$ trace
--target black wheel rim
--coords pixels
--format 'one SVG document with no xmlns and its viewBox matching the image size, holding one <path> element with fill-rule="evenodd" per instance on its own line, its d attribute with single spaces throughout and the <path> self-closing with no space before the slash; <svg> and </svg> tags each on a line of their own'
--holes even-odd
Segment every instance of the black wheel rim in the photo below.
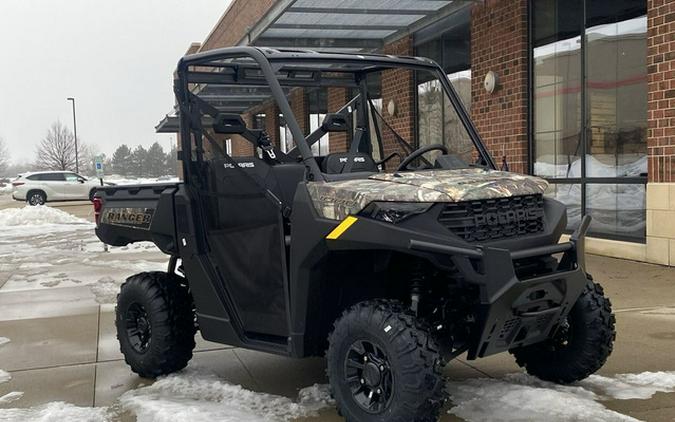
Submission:
<svg viewBox="0 0 675 422">
<path fill-rule="evenodd" d="M 137 303 L 133 303 L 127 310 L 125 319 L 127 336 L 130 344 L 135 351 L 139 353 L 143 353 L 147 351 L 150 344 L 152 331 L 149 317 L 147 312 L 143 306 Z"/>
<path fill-rule="evenodd" d="M 392 398 L 394 389 L 392 373 L 387 355 L 382 347 L 370 341 L 364 340 L 358 340 L 351 345 L 345 358 L 344 367 L 345 379 L 354 401 L 364 410 L 369 413 L 376 414 L 382 413 L 388 406 Z"/>
</svg>

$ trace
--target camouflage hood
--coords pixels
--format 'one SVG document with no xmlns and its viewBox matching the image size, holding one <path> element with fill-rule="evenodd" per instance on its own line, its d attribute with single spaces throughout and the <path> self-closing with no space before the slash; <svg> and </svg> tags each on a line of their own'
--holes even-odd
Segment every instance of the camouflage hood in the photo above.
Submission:
<svg viewBox="0 0 675 422">
<path fill-rule="evenodd" d="M 545 180 L 530 176 L 506 172 L 472 168 L 455 170 L 430 170 L 414 172 L 372 174 L 368 179 L 360 179 L 331 182 L 311 182 L 306 185 L 317 212 L 325 218 L 342 219 L 348 215 L 357 213 L 374 201 L 417 202 L 456 202 L 544 193 L 548 185 Z"/>
</svg>

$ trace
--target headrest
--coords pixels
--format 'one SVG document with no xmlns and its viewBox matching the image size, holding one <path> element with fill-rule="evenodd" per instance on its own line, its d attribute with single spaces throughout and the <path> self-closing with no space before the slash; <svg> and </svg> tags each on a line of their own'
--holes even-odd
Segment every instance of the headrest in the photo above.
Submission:
<svg viewBox="0 0 675 422">
<path fill-rule="evenodd" d="M 214 119 L 213 125 L 213 129 L 215 133 L 224 134 L 243 134 L 246 130 L 246 126 L 242 118 L 239 114 L 219 113 Z"/>
<path fill-rule="evenodd" d="M 322 129 L 327 132 L 345 132 L 349 129 L 347 118 L 343 115 L 339 113 L 327 113 L 322 123 Z"/>
</svg>

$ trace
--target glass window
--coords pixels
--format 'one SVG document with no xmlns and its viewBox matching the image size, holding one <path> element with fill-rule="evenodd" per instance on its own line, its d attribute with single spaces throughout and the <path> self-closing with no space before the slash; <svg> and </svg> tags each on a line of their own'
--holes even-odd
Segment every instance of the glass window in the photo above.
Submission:
<svg viewBox="0 0 675 422">
<path fill-rule="evenodd" d="M 64 181 L 65 179 L 64 174 L 62 173 L 45 173 L 40 175 L 39 174 L 40 178 L 37 180 L 48 181 Z"/>
<path fill-rule="evenodd" d="M 596 25 L 586 30 L 587 68 L 587 103 L 588 149 L 586 159 L 587 175 L 594 177 L 626 177 L 647 175 L 647 146 L 646 142 L 647 120 L 647 71 L 646 60 L 647 38 L 647 19 L 645 15 L 627 20 Z"/>
<path fill-rule="evenodd" d="M 445 94 L 439 80 L 434 79 L 418 85 L 417 95 L 418 101 L 418 140 L 420 145 L 442 144 L 448 147 L 450 153 L 458 155 L 467 163 L 473 162 L 475 158 L 473 143 L 460 120 L 453 105 Z"/>
<path fill-rule="evenodd" d="M 444 95 L 439 81 L 430 74 L 419 74 L 417 78 L 418 132 L 418 145 L 444 144 L 453 148 L 451 152 L 460 155 L 468 162 L 472 162 L 475 158 L 465 151 L 472 149 L 472 144 L 458 118 L 453 106 L 447 101 L 443 101 Z M 416 46 L 415 55 L 429 58 L 436 61 L 445 71 L 454 89 L 466 109 L 470 111 L 471 103 L 470 20 L 466 17 L 458 16 L 456 24 L 436 38 L 424 42 Z"/>
<path fill-rule="evenodd" d="M 581 144 L 581 51 L 580 25 L 582 14 L 579 0 L 574 0 L 569 7 L 574 13 L 561 6 L 563 2 L 548 1 L 536 2 L 534 21 L 533 80 L 534 100 L 533 104 L 534 120 L 534 141 L 535 147 L 534 174 L 549 178 L 562 178 L 581 177 L 580 173 L 574 176 L 572 172 L 580 170 Z M 572 31 L 576 24 L 577 31 Z"/>
<path fill-rule="evenodd" d="M 327 112 L 327 90 L 324 88 L 311 90 L 308 94 L 309 122 L 309 133 L 313 132 L 321 126 Z M 326 155 L 330 152 L 329 139 L 329 134 L 324 134 L 319 141 L 312 145 L 312 151 L 315 155 L 322 156 Z"/>
<path fill-rule="evenodd" d="M 568 229 L 576 228 L 582 214 L 593 216 L 591 230 L 594 235 L 641 241 L 645 238 L 645 218 L 644 201 L 647 166 L 646 128 L 647 124 L 646 1 L 574 0 L 533 0 L 533 29 L 532 105 L 533 123 L 534 174 L 545 177 L 553 183 L 548 194 L 568 204 Z M 627 204 L 621 210 L 619 204 Z"/>
<path fill-rule="evenodd" d="M 550 184 L 545 194 L 547 196 L 557 200 L 566 205 L 567 209 L 568 228 L 572 230 L 576 229 L 580 222 L 582 214 L 581 209 L 581 184 Z"/>
<path fill-rule="evenodd" d="M 641 184 L 587 184 L 586 189 L 586 213 L 592 216 L 592 222 L 589 230 L 591 234 L 597 233 L 623 239 L 642 239 L 645 235 L 645 185 Z"/>
<path fill-rule="evenodd" d="M 65 176 L 65 180 L 69 182 L 75 182 L 82 178 L 82 177 L 74 173 L 66 173 Z"/>
</svg>

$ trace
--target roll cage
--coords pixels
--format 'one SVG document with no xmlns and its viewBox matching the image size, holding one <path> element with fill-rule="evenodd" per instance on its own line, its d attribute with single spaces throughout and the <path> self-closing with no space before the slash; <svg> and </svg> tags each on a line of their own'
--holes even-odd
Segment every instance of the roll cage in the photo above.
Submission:
<svg viewBox="0 0 675 422">
<path fill-rule="evenodd" d="M 210 84 L 226 84 L 244 87 L 264 85 L 269 89 L 268 93 L 276 102 L 296 145 L 291 151 L 284 153 L 264 139 L 261 131 L 242 127 L 236 132 L 254 145 L 287 162 L 302 162 L 306 169 L 305 179 L 316 181 L 331 180 L 320 168 L 310 146 L 327 132 L 321 128 L 307 135 L 303 134 L 283 89 L 289 87 L 343 87 L 359 90 L 362 98 L 367 96 L 363 77 L 370 73 L 391 69 L 424 70 L 437 76 L 443 91 L 449 99 L 477 151 L 479 163 L 494 170 L 495 164 L 482 142 L 461 101 L 439 65 L 429 59 L 370 54 L 320 53 L 308 50 L 293 50 L 251 47 L 232 47 L 212 50 L 183 57 L 179 62 L 174 86 L 180 117 L 180 131 L 182 151 L 195 151 L 197 163 L 202 159 L 204 136 L 219 150 L 223 150 L 203 126 L 222 124 L 233 124 L 231 115 L 223 115 L 220 109 L 194 95 Z M 184 169 L 190 169 L 193 154 L 182 154 Z M 358 95 L 343 106 L 338 115 L 356 101 L 360 101 Z M 185 170 L 185 181 L 190 184 L 190 172 Z M 355 154 L 353 145 L 347 154 Z"/>
</svg>

